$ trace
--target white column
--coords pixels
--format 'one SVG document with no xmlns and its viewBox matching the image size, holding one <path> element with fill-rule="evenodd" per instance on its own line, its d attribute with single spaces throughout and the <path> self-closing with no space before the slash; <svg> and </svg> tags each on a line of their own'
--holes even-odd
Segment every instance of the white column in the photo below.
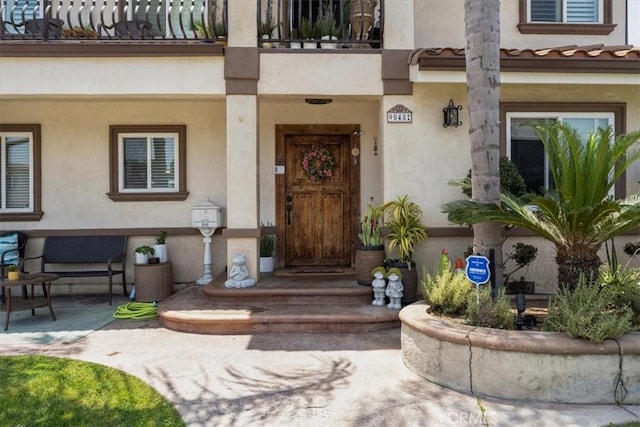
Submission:
<svg viewBox="0 0 640 427">
<path fill-rule="evenodd" d="M 250 231 L 259 229 L 258 151 L 257 108 L 257 95 L 227 95 L 227 102 L 227 208 L 226 212 L 227 238 L 227 264 L 229 272 L 232 265 L 231 260 L 234 255 L 245 254 L 247 261 L 246 265 L 252 278 L 257 280 L 259 272 L 259 261 L 258 234 L 252 235 Z"/>
<path fill-rule="evenodd" d="M 257 47 L 257 27 L 256 23 L 257 9 L 257 2 L 254 0 L 233 0 L 228 2 L 228 18 L 229 26 L 228 45 L 235 47 Z"/>
</svg>

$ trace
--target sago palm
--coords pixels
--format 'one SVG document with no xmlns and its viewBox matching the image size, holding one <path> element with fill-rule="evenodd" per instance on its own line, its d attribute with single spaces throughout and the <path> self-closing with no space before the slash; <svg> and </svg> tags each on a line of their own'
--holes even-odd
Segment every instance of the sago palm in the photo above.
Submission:
<svg viewBox="0 0 640 427">
<path fill-rule="evenodd" d="M 600 261 L 598 251 L 607 240 L 640 226 L 640 195 L 634 194 L 621 201 L 608 197 L 616 182 L 631 165 L 640 158 L 640 150 L 631 151 L 632 147 L 640 137 L 640 130 L 613 138 L 612 129 L 599 129 L 583 141 L 577 132 L 568 125 L 558 122 L 550 125 L 540 124 L 533 127 L 542 141 L 548 157 L 550 169 L 556 188 L 545 192 L 541 195 L 527 195 L 519 198 L 505 192 L 501 193 L 501 204 L 485 204 L 470 200 L 455 201 L 444 205 L 443 209 L 451 222 L 461 224 L 474 224 L 484 222 L 495 222 L 521 227 L 555 244 L 558 267 L 558 284 L 573 289 L 578 282 L 579 275 L 583 273 L 588 277 L 597 277 Z"/>
</svg>

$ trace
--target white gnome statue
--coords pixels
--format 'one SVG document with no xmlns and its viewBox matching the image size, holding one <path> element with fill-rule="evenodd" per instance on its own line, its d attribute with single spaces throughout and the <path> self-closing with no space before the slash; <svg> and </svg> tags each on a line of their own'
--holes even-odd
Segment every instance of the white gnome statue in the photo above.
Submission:
<svg viewBox="0 0 640 427">
<path fill-rule="evenodd" d="M 374 295 L 374 300 L 372 301 L 372 305 L 379 306 L 385 305 L 385 295 L 386 281 L 384 277 L 386 272 L 384 267 L 380 266 L 374 268 L 371 273 L 374 278 L 372 282 L 373 293 Z"/>
<path fill-rule="evenodd" d="M 230 288 L 245 288 L 253 286 L 256 284 L 255 280 L 249 277 L 249 273 L 246 264 L 246 258 L 244 254 L 236 255 L 231 259 L 233 264 L 230 270 L 229 275 L 229 279 L 225 283 L 225 287 Z"/>
<path fill-rule="evenodd" d="M 386 276 L 388 280 L 388 283 L 385 292 L 386 296 L 390 298 L 390 302 L 387 306 L 388 309 L 401 310 L 401 299 L 403 295 L 403 285 L 401 280 L 402 274 L 399 269 L 394 267 L 394 268 L 389 269 Z"/>
</svg>

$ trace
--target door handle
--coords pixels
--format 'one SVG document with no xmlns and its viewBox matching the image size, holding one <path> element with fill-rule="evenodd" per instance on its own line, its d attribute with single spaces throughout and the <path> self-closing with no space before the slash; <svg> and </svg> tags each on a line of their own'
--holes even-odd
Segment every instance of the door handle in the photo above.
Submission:
<svg viewBox="0 0 640 427">
<path fill-rule="evenodd" d="M 292 195 L 288 195 L 286 198 L 287 223 L 287 225 L 291 225 L 291 212 L 293 208 L 293 204 L 292 203 L 293 199 Z"/>
</svg>

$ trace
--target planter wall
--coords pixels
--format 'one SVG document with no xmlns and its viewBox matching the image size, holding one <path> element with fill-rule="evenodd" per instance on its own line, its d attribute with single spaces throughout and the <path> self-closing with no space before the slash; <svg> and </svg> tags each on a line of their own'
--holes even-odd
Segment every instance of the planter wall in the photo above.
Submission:
<svg viewBox="0 0 640 427">
<path fill-rule="evenodd" d="M 401 326 L 402 354 L 406 366 L 420 376 L 439 385 L 462 392 L 503 399 L 561 403 L 592 404 L 616 404 L 616 393 L 620 394 L 621 386 L 617 381 L 620 370 L 620 350 L 615 340 L 608 340 L 601 344 L 595 344 L 586 340 L 572 338 L 564 333 L 525 331 L 508 331 L 454 324 L 427 314 L 428 306 L 423 300 L 404 308 L 400 313 Z M 640 333 L 630 333 L 617 340 L 622 350 L 622 380 L 627 390 L 627 395 L 622 404 L 640 404 Z"/>
</svg>

